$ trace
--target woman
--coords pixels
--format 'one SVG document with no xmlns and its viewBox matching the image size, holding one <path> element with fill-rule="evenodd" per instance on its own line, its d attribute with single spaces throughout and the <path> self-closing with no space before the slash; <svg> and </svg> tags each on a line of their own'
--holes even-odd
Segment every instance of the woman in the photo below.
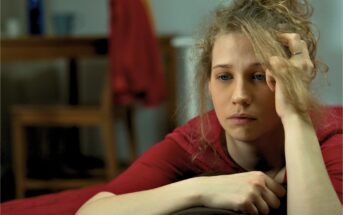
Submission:
<svg viewBox="0 0 343 215">
<path fill-rule="evenodd" d="M 109 184 L 109 192 L 98 193 L 83 205 L 77 213 L 82 214 L 168 214 L 195 206 L 201 206 L 245 212 L 249 214 L 267 214 L 273 209 L 279 208 L 282 200 L 287 194 L 287 214 L 340 214 L 342 197 L 342 176 L 341 133 L 327 139 L 320 144 L 310 115 L 318 114 L 318 105 L 309 90 L 309 85 L 320 67 L 315 57 L 317 43 L 310 29 L 309 15 L 309 7 L 306 1 L 300 3 L 295 0 L 247 0 L 234 2 L 231 6 L 218 9 L 203 38 L 198 45 L 199 50 L 198 77 L 202 114 L 176 130 L 146 153 L 125 172 Z M 210 97 L 215 111 L 205 112 L 206 94 Z M 222 174 L 214 176 L 204 176 L 216 173 Z"/>
</svg>

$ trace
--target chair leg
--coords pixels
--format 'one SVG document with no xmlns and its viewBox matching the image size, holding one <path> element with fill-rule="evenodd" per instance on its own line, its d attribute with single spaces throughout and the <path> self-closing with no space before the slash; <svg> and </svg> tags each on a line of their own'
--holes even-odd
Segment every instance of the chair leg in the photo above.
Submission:
<svg viewBox="0 0 343 215">
<path fill-rule="evenodd" d="M 110 180 L 114 178 L 119 171 L 119 168 L 118 161 L 116 153 L 116 149 L 114 141 L 113 124 L 112 120 L 106 119 L 104 119 L 102 124 L 101 127 L 103 138 L 104 145 L 105 163 L 106 175 L 108 180 Z"/>
<path fill-rule="evenodd" d="M 129 155 L 131 162 L 135 160 L 138 156 L 137 144 L 136 139 L 134 128 L 134 111 L 133 107 L 130 107 L 130 106 L 126 108 L 126 123 L 128 135 L 129 153 Z"/>
<path fill-rule="evenodd" d="M 25 197 L 25 168 L 26 154 L 25 139 L 24 137 L 25 133 L 23 124 L 14 116 L 14 118 L 12 126 L 12 137 L 13 145 L 12 143 L 13 149 L 12 148 L 13 156 L 13 162 L 16 187 L 16 196 L 17 198 L 21 198 Z"/>
</svg>

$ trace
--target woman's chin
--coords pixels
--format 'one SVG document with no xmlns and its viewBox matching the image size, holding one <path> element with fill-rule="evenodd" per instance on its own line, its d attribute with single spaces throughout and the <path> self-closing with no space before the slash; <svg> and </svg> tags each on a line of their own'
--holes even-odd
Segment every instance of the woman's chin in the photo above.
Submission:
<svg viewBox="0 0 343 215">
<path fill-rule="evenodd" d="M 258 140 L 258 135 L 255 134 L 250 132 L 232 132 L 228 134 L 230 135 L 230 136 L 233 140 L 237 141 L 246 142 L 252 142 L 256 140 L 257 138 Z"/>
</svg>

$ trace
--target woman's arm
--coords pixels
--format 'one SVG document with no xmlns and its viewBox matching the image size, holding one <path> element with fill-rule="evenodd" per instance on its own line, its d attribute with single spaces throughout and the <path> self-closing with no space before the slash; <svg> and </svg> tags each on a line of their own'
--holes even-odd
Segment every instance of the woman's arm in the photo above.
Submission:
<svg viewBox="0 0 343 215">
<path fill-rule="evenodd" d="M 135 214 L 139 212 L 141 214 L 169 214 L 177 211 L 195 206 L 205 206 L 211 208 L 215 208 L 228 209 L 236 211 L 248 212 L 250 214 L 269 214 L 269 208 L 277 208 L 281 205 L 279 198 L 285 195 L 285 191 L 283 187 L 265 174 L 261 172 L 249 172 L 245 173 L 206 177 L 200 177 L 192 178 L 149 190 L 120 195 L 116 195 L 107 192 L 103 192 L 96 195 L 84 204 L 79 210 L 77 214 L 81 215 L 94 214 Z"/>
<path fill-rule="evenodd" d="M 80 215 L 95 214 L 100 214 L 104 215 L 109 214 L 137 214 L 139 211 L 139 214 L 167 214 L 192 206 L 199 205 L 199 200 L 197 193 L 196 183 L 192 180 L 189 179 L 146 191 L 132 193 L 120 195 L 115 195 L 108 192 L 103 192 L 96 195 L 85 203 L 76 214 Z"/>
<path fill-rule="evenodd" d="M 283 122 L 285 133 L 285 148 L 287 172 L 288 190 L 287 202 L 288 214 L 292 215 L 299 214 L 307 214 L 316 215 L 327 214 L 338 215 L 342 213 L 341 204 L 333 187 L 324 164 L 319 143 L 314 129 L 311 122 L 308 117 L 298 115 L 294 115 L 284 118 Z"/>
<path fill-rule="evenodd" d="M 250 172 L 237 174 L 206 177 L 199 177 L 182 180 L 184 172 L 191 172 L 198 173 L 200 167 L 191 162 L 190 154 L 170 139 L 167 138 L 163 141 L 155 145 L 145 153 L 121 175 L 111 182 L 106 190 L 111 192 L 103 192 L 96 195 L 85 203 L 79 210 L 78 214 L 147 214 L 165 214 L 174 212 L 194 206 L 202 206 L 248 212 L 251 214 L 268 214 L 270 207 L 274 208 L 278 208 L 280 204 L 279 198 L 284 196 L 285 192 L 284 188 L 264 173 L 260 172 Z M 187 140 L 182 140 L 182 136 L 178 136 L 177 140 L 187 142 Z M 121 193 L 129 193 L 121 195 L 115 195 L 111 193 L 123 194 Z M 212 162 L 210 158 L 208 162 Z"/>
<path fill-rule="evenodd" d="M 276 110 L 282 121 L 285 133 L 285 151 L 288 189 L 287 200 L 287 210 L 289 215 L 307 214 L 315 215 L 330 214 L 335 215 L 341 214 L 342 210 L 340 202 L 336 194 L 325 167 L 319 143 L 312 123 L 308 114 L 301 114 L 286 100 L 284 93 L 284 83 L 273 76 L 267 71 L 267 82 L 270 87 L 275 93 L 275 100 Z M 295 75 L 300 79 L 305 80 L 311 80 L 313 67 L 306 44 L 298 34 L 290 33 L 280 34 L 280 39 L 284 45 L 288 46 L 291 53 L 298 53 L 289 59 L 285 59 L 280 57 L 271 57 L 270 62 L 272 69 L 281 73 L 285 73 L 289 72 L 286 61 L 288 61 L 299 70 Z"/>
<path fill-rule="evenodd" d="M 182 174 L 186 171 L 195 171 L 193 166 L 190 162 L 189 154 L 170 138 L 167 138 L 155 145 L 146 152 L 123 173 L 108 184 L 105 190 L 110 192 L 103 192 L 99 193 L 86 202 L 79 210 L 79 214 L 106 214 L 131 214 L 144 213 L 148 214 L 165 213 L 169 213 L 171 209 L 176 211 L 179 207 L 177 202 L 178 201 L 185 207 L 184 203 L 188 202 L 187 198 L 191 198 L 193 185 L 189 184 L 188 180 L 182 181 L 174 184 L 170 184 L 184 177 Z M 172 209 L 164 205 L 166 204 L 172 206 Z M 174 196 L 179 197 L 175 202 Z M 174 137 L 179 133 L 173 133 Z M 183 141 L 180 135 L 179 141 Z M 122 194 L 124 195 L 116 195 L 112 193 Z"/>
</svg>

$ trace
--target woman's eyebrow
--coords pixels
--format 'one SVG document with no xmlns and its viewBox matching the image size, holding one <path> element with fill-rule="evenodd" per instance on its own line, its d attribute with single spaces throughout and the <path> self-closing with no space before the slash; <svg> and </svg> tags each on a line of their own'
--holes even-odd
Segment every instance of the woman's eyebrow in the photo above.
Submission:
<svg viewBox="0 0 343 215">
<path fill-rule="evenodd" d="M 226 68 L 226 69 L 234 67 L 230 64 L 218 64 L 214 66 L 213 65 L 212 70 L 213 70 L 217 68 Z M 247 68 L 258 67 L 262 67 L 262 64 L 259 62 L 253 62 L 255 63 L 251 63 Z"/>
<path fill-rule="evenodd" d="M 257 62 L 250 64 L 249 68 L 250 67 L 262 67 L 262 64 L 260 62 Z"/>
<path fill-rule="evenodd" d="M 214 66 L 213 65 L 212 70 L 213 70 L 217 68 L 227 68 L 225 69 L 229 68 L 232 68 L 233 66 L 229 64 L 218 64 Z"/>
</svg>

